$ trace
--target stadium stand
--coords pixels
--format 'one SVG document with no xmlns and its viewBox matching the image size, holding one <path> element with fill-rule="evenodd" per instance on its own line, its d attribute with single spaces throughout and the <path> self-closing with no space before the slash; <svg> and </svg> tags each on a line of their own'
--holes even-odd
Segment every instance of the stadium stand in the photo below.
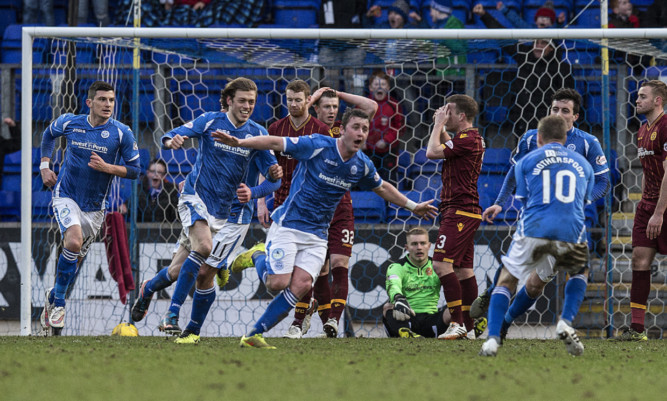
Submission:
<svg viewBox="0 0 667 401">
<path fill-rule="evenodd" d="M 382 223 L 386 221 L 386 202 L 372 191 L 352 191 L 351 194 L 355 220 L 356 223 Z"/>
</svg>

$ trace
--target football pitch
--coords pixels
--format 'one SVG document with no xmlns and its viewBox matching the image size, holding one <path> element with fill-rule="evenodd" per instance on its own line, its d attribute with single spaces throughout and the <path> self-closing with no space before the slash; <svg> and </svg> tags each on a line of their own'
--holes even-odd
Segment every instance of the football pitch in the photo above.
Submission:
<svg viewBox="0 0 667 401">
<path fill-rule="evenodd" d="M 554 340 L 508 340 L 494 359 L 476 356 L 483 341 L 442 341 L 427 339 L 297 339 L 267 338 L 270 344 L 277 346 L 277 350 L 241 349 L 237 338 L 203 338 L 199 345 L 178 345 L 163 337 L 0 337 L 0 398 L 7 401 L 48 399 L 61 400 L 344 400 L 489 400 L 623 400 L 662 399 L 667 393 L 667 341 L 654 340 L 643 343 L 618 343 L 601 340 L 585 339 L 585 354 L 578 358 L 569 356 L 561 342 Z"/>
</svg>

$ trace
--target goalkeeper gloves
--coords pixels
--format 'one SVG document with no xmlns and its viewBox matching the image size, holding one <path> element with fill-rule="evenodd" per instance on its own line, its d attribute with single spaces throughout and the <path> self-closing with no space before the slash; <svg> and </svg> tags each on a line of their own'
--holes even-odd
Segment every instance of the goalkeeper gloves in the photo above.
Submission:
<svg viewBox="0 0 667 401">
<path fill-rule="evenodd" d="M 401 321 L 405 321 L 409 320 L 413 316 L 415 316 L 415 312 L 411 309 L 405 296 L 401 294 L 396 294 L 394 297 L 394 301 L 393 316 L 395 320 Z"/>
</svg>

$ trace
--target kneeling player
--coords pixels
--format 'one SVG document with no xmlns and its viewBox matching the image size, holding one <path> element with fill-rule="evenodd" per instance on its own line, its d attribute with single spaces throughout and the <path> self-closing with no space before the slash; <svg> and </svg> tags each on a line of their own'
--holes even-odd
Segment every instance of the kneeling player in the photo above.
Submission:
<svg viewBox="0 0 667 401">
<path fill-rule="evenodd" d="M 440 295 L 440 280 L 434 271 L 432 261 L 427 255 L 431 244 L 426 230 L 418 226 L 410 230 L 406 235 L 406 248 L 408 255 L 400 261 L 389 265 L 386 276 L 386 287 L 390 301 L 383 306 L 383 322 L 389 337 L 411 338 L 416 337 L 435 337 L 447 331 L 451 318 L 447 308 L 438 309 L 438 303 Z"/>
</svg>

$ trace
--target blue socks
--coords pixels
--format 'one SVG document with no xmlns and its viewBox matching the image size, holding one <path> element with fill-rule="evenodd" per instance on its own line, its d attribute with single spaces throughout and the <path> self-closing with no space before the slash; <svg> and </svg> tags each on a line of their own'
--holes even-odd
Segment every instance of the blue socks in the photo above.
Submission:
<svg viewBox="0 0 667 401">
<path fill-rule="evenodd" d="M 203 290 L 197 289 L 195 290 L 193 298 L 193 305 L 191 313 L 191 319 L 186 328 L 186 329 L 195 334 L 199 335 L 203 323 L 216 297 L 215 287 L 210 287 L 212 288 Z"/>
<path fill-rule="evenodd" d="M 182 266 L 180 271 L 172 297 L 171 303 L 169 308 L 169 312 L 179 315 L 180 309 L 188 294 L 194 284 L 200 268 L 205 261 L 204 257 L 195 251 L 192 251 Z"/>
<path fill-rule="evenodd" d="M 148 281 L 144 289 L 144 296 L 149 298 L 156 292 L 166 288 L 170 286 L 174 281 L 170 277 L 168 273 L 169 267 L 165 267 L 158 272 L 155 277 Z"/>
<path fill-rule="evenodd" d="M 55 297 L 53 301 L 55 306 L 64 307 L 65 305 L 65 298 L 67 290 L 76 273 L 76 268 L 78 253 L 75 253 L 63 247 L 63 249 L 58 261 L 57 268 L 57 272 L 54 290 L 51 294 Z"/>
<path fill-rule="evenodd" d="M 524 313 L 535 303 L 536 299 L 529 296 L 526 290 L 526 286 L 523 286 L 516 295 L 504 317 L 504 319 L 508 326 L 518 317 Z"/>
<path fill-rule="evenodd" d="M 494 337 L 500 339 L 501 326 L 504 320 L 504 316 L 509 307 L 511 297 L 511 293 L 507 287 L 500 286 L 495 288 L 492 293 L 488 312 L 488 338 Z"/>
<path fill-rule="evenodd" d="M 287 287 L 270 303 L 264 313 L 255 324 L 251 332 L 247 336 L 249 337 L 259 333 L 263 333 L 269 330 L 287 316 L 287 315 L 295 306 L 298 300 L 294 294 Z"/>
<path fill-rule="evenodd" d="M 252 258 L 254 264 L 259 278 L 262 282 L 262 283 L 266 283 L 266 278 L 268 273 L 267 271 L 268 269 L 266 265 L 266 255 L 267 254 L 263 253 L 262 254 Z"/>
<path fill-rule="evenodd" d="M 501 272 L 503 270 L 503 266 L 501 265 L 496 271 L 493 281 L 487 288 L 487 290 L 486 290 L 488 294 L 491 294 L 495 288 L 496 284 L 498 283 Z"/>
<path fill-rule="evenodd" d="M 565 286 L 564 293 L 564 302 L 561 319 L 566 321 L 570 326 L 576 316 L 585 296 L 587 285 L 587 278 L 582 274 L 577 274 L 571 277 L 570 277 Z"/>
</svg>

